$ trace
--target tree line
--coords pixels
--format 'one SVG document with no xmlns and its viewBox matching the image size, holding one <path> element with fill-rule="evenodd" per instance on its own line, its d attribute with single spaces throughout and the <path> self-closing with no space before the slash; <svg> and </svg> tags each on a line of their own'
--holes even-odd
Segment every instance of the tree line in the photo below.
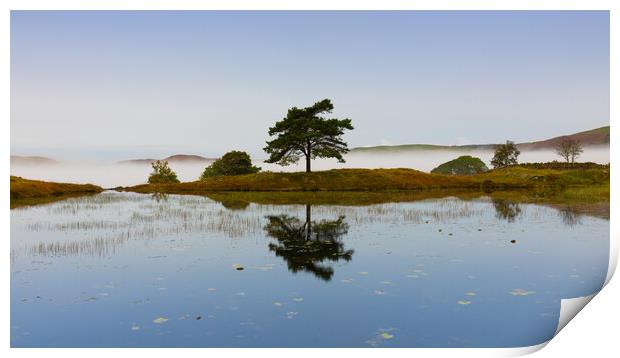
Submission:
<svg viewBox="0 0 620 358">
<path fill-rule="evenodd" d="M 330 99 L 325 99 L 304 108 L 293 107 L 288 110 L 286 116 L 268 129 L 268 133 L 271 138 L 263 149 L 269 156 L 265 163 L 276 163 L 283 166 L 297 163 L 302 157 L 305 162 L 305 171 L 310 174 L 312 160 L 318 158 L 333 158 L 342 163 L 345 162 L 344 155 L 350 151 L 342 137 L 346 131 L 354 129 L 349 118 L 342 119 L 326 117 L 333 111 L 334 107 Z M 241 151 L 232 151 L 225 154 L 206 168 L 199 179 L 204 180 L 211 177 L 250 174 L 259 172 L 262 168 L 254 166 L 248 153 Z M 495 169 L 517 164 L 520 152 L 515 143 L 507 140 L 506 144 L 496 145 L 491 164 Z M 148 183 L 175 183 L 179 181 L 175 172 L 171 169 L 166 161 L 156 161 L 152 163 L 153 171 L 148 179 Z M 568 162 L 574 163 L 576 158 L 580 156 L 583 151 L 581 144 L 572 138 L 566 137 L 555 147 L 556 153 Z"/>
</svg>

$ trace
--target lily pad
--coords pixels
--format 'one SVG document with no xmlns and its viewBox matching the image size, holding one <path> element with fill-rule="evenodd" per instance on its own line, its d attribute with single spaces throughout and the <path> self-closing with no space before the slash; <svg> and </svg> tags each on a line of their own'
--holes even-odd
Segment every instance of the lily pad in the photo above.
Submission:
<svg viewBox="0 0 620 358">
<path fill-rule="evenodd" d="M 527 296 L 537 293 L 534 291 L 529 291 L 520 288 L 514 289 L 508 293 L 514 296 Z"/>
<path fill-rule="evenodd" d="M 394 335 L 390 334 L 386 332 L 384 332 L 380 334 L 381 338 L 386 339 L 390 339 L 394 338 Z"/>
<path fill-rule="evenodd" d="M 168 319 L 164 317 L 159 317 L 155 319 L 154 318 L 153 323 L 158 324 L 162 324 L 168 321 Z"/>
<path fill-rule="evenodd" d="M 457 303 L 460 305 L 467 305 L 471 304 L 471 301 L 463 300 L 459 300 Z"/>
</svg>

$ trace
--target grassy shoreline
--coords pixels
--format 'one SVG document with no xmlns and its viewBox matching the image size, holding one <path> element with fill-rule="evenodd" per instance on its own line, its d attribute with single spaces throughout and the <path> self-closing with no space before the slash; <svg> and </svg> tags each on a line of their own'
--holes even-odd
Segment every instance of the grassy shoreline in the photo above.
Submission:
<svg viewBox="0 0 620 358">
<path fill-rule="evenodd" d="M 197 194 L 219 192 L 317 192 L 331 191 L 370 192 L 450 190 L 494 191 L 525 189 L 541 191 L 560 190 L 571 187 L 592 187 L 609 186 L 609 169 L 585 169 L 565 170 L 524 168 L 516 166 L 469 176 L 457 176 L 426 173 L 411 169 L 338 169 L 308 173 L 281 173 L 265 172 L 246 175 L 210 178 L 204 181 L 164 184 L 144 184 L 128 187 L 120 187 L 115 190 L 142 193 Z"/>
<path fill-rule="evenodd" d="M 102 192 L 104 188 L 90 184 L 83 184 L 61 183 L 25 179 L 20 177 L 10 176 L 10 200 L 11 208 L 19 206 L 39 204 L 63 199 L 69 197 L 93 194 Z"/>
</svg>

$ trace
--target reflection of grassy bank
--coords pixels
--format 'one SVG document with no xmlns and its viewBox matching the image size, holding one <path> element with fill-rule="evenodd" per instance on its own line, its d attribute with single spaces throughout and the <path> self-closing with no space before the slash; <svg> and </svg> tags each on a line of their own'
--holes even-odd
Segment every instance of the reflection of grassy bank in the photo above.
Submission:
<svg viewBox="0 0 620 358">
<path fill-rule="evenodd" d="M 147 184 L 124 188 L 120 190 L 144 193 L 161 192 L 165 193 L 190 194 L 231 191 L 368 191 L 447 190 L 473 190 L 477 191 L 527 189 L 540 191 L 564 189 L 568 187 L 587 186 L 609 186 L 609 170 L 605 168 L 570 170 L 535 169 L 514 166 L 471 176 L 459 176 L 431 174 L 409 169 L 342 169 L 308 173 L 276 173 L 268 172 L 246 175 L 208 178 L 207 180 L 174 184 Z"/>
<path fill-rule="evenodd" d="M 609 189 L 598 187 L 574 187 L 564 191 L 548 192 L 542 192 L 526 190 L 514 191 L 500 191 L 489 193 L 468 190 L 464 191 L 452 190 L 410 191 L 386 192 L 260 192 L 214 192 L 202 194 L 210 199 L 221 203 L 224 207 L 234 210 L 243 210 L 251 203 L 266 205 L 322 205 L 361 206 L 386 203 L 413 202 L 421 200 L 454 197 L 464 200 L 471 200 L 488 197 L 492 200 L 510 203 L 528 203 L 548 206 L 561 210 L 565 210 L 580 215 L 584 214 L 609 219 Z"/>
<path fill-rule="evenodd" d="M 89 184 L 80 184 L 58 183 L 24 179 L 20 177 L 10 176 L 10 192 L 11 208 L 27 205 L 33 205 L 51 202 L 75 196 L 98 193 L 104 190 L 97 186 Z"/>
</svg>

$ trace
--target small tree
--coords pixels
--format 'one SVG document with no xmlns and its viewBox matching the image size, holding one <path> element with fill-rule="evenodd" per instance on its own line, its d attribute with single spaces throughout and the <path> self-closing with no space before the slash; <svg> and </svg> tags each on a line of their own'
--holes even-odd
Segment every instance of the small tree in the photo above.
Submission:
<svg viewBox="0 0 620 358">
<path fill-rule="evenodd" d="M 167 161 L 161 161 L 157 160 L 152 163 L 153 172 L 150 175 L 148 179 L 148 183 L 156 184 L 157 183 L 178 183 L 177 175 L 169 166 Z"/>
<path fill-rule="evenodd" d="M 583 150 L 580 142 L 571 138 L 566 137 L 562 140 L 555 148 L 557 154 L 563 158 L 568 163 L 574 163 L 576 158 L 583 152 Z"/>
<path fill-rule="evenodd" d="M 496 146 L 494 156 L 491 161 L 492 166 L 495 168 L 500 168 L 505 167 L 511 165 L 517 164 L 517 159 L 520 154 L 520 152 L 517 148 L 514 142 L 507 140 L 505 144 L 500 145 Z"/>
<path fill-rule="evenodd" d="M 286 117 L 269 129 L 269 136 L 278 136 L 269 142 L 264 149 L 270 156 L 265 162 L 286 165 L 297 162 L 303 155 L 306 160 L 306 172 L 311 172 L 311 160 L 318 157 L 325 158 L 335 158 L 340 162 L 344 162 L 343 155 L 349 151 L 346 144 L 341 137 L 345 130 L 353 130 L 350 119 L 327 119 L 321 116 L 326 113 L 331 113 L 334 107 L 329 99 L 325 99 L 311 106 L 302 109 L 295 107 L 289 109 Z"/>
<path fill-rule="evenodd" d="M 230 176 L 257 173 L 261 168 L 252 165 L 251 159 L 248 153 L 241 151 L 230 151 L 207 167 L 201 175 L 200 180 L 205 180 L 206 178 L 218 176 Z"/>
</svg>

